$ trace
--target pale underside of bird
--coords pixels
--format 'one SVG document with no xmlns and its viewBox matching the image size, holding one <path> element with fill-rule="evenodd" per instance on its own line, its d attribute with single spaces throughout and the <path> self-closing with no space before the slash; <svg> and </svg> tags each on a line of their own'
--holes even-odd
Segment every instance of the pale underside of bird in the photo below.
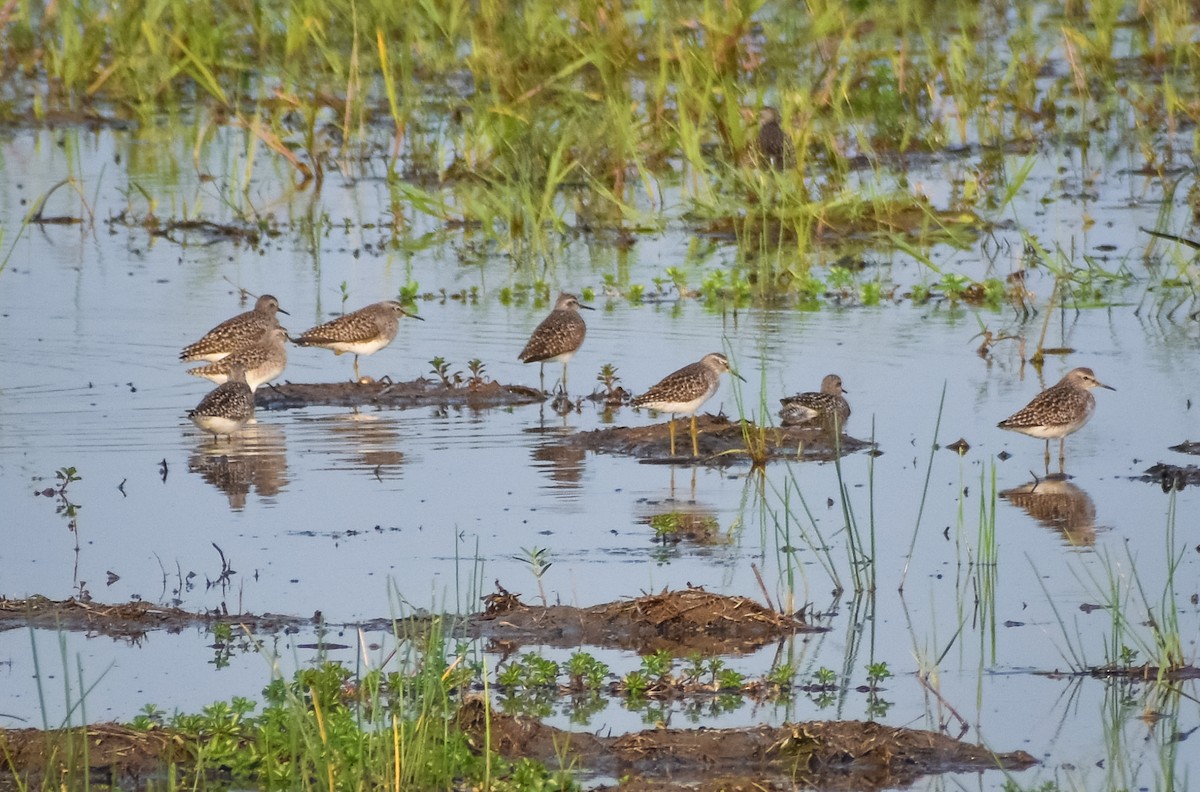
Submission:
<svg viewBox="0 0 1200 792">
<path fill-rule="evenodd" d="M 193 410 L 189 411 L 188 416 L 197 427 L 218 437 L 223 434 L 228 438 L 242 429 L 254 414 L 254 400 L 253 393 L 246 381 L 245 372 L 241 366 L 236 363 L 230 367 L 229 378 L 207 394 Z"/>
<path fill-rule="evenodd" d="M 633 406 L 646 408 L 675 415 L 689 415 L 693 456 L 699 456 L 695 413 L 719 388 L 721 374 L 727 372 L 739 379 L 745 380 L 732 369 L 726 357 L 720 353 L 709 353 L 699 361 L 688 365 L 670 374 L 645 392 L 632 400 Z M 668 422 L 670 441 L 670 455 L 675 456 L 675 421 Z"/>
<path fill-rule="evenodd" d="M 203 377 L 219 384 L 227 382 L 234 367 L 240 367 L 245 373 L 245 379 L 252 393 L 261 385 L 281 375 L 286 367 L 287 361 L 286 341 L 288 337 L 286 330 L 278 325 L 267 329 L 255 344 L 242 348 L 216 362 L 200 367 L 189 369 L 188 373 L 194 376 Z"/>
</svg>

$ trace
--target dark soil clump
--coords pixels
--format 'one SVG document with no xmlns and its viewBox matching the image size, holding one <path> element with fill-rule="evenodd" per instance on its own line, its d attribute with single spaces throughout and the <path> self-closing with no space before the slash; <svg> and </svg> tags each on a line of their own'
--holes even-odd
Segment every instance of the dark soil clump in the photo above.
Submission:
<svg viewBox="0 0 1200 792">
<path fill-rule="evenodd" d="M 634 456 L 648 462 L 673 463 L 683 461 L 714 465 L 729 465 L 748 462 L 761 464 L 771 460 L 788 459 L 799 461 L 831 461 L 839 456 L 869 448 L 873 444 L 845 435 L 838 436 L 816 426 L 760 427 L 750 422 L 706 414 L 697 417 L 699 457 L 691 457 L 690 421 L 685 418 L 675 420 L 675 457 L 670 452 L 669 423 L 635 427 L 612 427 L 583 432 L 567 438 L 564 442 L 578 445 L 595 452 Z"/>
<path fill-rule="evenodd" d="M 518 385 L 505 385 L 492 381 L 451 387 L 442 382 L 422 378 L 408 382 L 393 382 L 389 381 L 317 383 L 307 384 L 287 383 L 262 387 L 255 392 L 255 404 L 259 409 L 278 410 L 317 406 L 371 407 L 393 409 L 405 409 L 432 405 L 463 406 L 474 409 L 483 409 L 540 403 L 547 399 L 547 394 L 537 389 Z"/>
<path fill-rule="evenodd" d="M 477 751 L 485 748 L 490 733 L 490 748 L 509 758 L 530 757 L 554 767 L 559 762 L 622 778 L 620 790 L 788 790 L 799 788 L 873 790 L 908 786 L 926 774 L 994 769 L 1021 770 L 1038 763 L 1027 752 L 993 753 L 984 747 L 963 743 L 943 734 L 856 721 L 823 721 L 739 729 L 656 729 L 615 737 L 561 731 L 532 719 L 486 712 L 483 699 L 473 698 L 459 710 L 458 723 Z"/>
<path fill-rule="evenodd" d="M 498 592 L 484 598 L 487 606 L 484 614 L 475 621 L 474 629 L 480 636 L 495 640 L 561 646 L 591 645 L 623 648 L 644 654 L 666 648 L 679 657 L 695 651 L 707 655 L 749 652 L 794 633 L 824 631 L 805 624 L 801 618 L 771 610 L 747 598 L 718 595 L 696 588 L 643 596 L 636 599 L 582 608 L 567 606 L 536 607 L 523 604 L 516 595 L 500 588 Z"/>
</svg>

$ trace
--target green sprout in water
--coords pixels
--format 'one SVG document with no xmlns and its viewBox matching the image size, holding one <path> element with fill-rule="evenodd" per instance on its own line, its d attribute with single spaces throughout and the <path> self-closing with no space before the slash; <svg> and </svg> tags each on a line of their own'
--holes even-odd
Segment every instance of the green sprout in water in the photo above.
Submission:
<svg viewBox="0 0 1200 792">
<path fill-rule="evenodd" d="M 543 577 L 553 564 L 549 560 L 549 549 L 535 547 L 529 548 L 521 548 L 524 556 L 513 556 L 514 560 L 526 563 L 537 582 L 543 606 L 547 606 L 548 602 L 543 585 Z"/>
</svg>

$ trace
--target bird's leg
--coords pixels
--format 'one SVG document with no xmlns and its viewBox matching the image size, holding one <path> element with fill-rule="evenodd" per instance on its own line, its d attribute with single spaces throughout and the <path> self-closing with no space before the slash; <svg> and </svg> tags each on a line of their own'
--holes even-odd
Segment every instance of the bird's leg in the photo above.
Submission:
<svg viewBox="0 0 1200 792">
<path fill-rule="evenodd" d="M 690 421 L 690 427 L 693 450 L 693 457 L 699 457 L 698 447 L 696 417 L 694 413 L 692 413 Z"/>
<path fill-rule="evenodd" d="M 1059 457 L 1060 469 L 1060 474 L 1064 473 L 1065 453 L 1065 436 L 1062 438 L 1060 438 L 1060 453 Z"/>
<path fill-rule="evenodd" d="M 675 455 L 675 429 L 674 418 L 672 414 L 669 419 L 668 426 L 669 426 L 670 448 L 670 454 L 673 458 Z"/>
<path fill-rule="evenodd" d="M 544 381 L 544 363 L 539 363 L 539 389 L 545 394 Z"/>
<path fill-rule="evenodd" d="M 564 395 L 567 393 L 567 363 L 565 360 L 563 363 L 562 388 Z"/>
<path fill-rule="evenodd" d="M 1049 438 L 1045 442 L 1044 465 L 1048 474 L 1049 471 L 1050 454 L 1049 447 Z"/>
<path fill-rule="evenodd" d="M 359 369 L 358 362 L 358 355 L 356 354 L 354 358 L 354 379 L 356 383 L 360 381 Z"/>
</svg>

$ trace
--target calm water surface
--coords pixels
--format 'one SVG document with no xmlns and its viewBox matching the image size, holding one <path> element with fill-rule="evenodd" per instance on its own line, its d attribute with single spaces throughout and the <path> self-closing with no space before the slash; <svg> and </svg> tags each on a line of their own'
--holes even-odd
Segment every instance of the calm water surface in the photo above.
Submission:
<svg viewBox="0 0 1200 792">
<path fill-rule="evenodd" d="M 1047 156 L 1011 213 L 1042 240 L 1131 270 L 1137 278 L 1116 306 L 1056 313 L 1047 342 L 1076 349 L 1038 373 L 1004 344 L 986 361 L 974 353 L 981 323 L 1038 338 L 1042 316 L 1022 327 L 1012 315 L 943 304 L 713 312 L 694 300 L 634 304 L 602 292 L 605 274 L 643 285 L 677 265 L 694 280 L 734 259 L 730 249 L 696 260 L 682 228 L 639 241 L 630 254 L 568 240 L 543 276 L 553 289 L 596 289 L 587 342 L 570 365 L 572 393 L 590 392 L 601 364 L 614 363 L 624 386 L 635 392 L 710 351 L 727 350 L 748 384 L 725 383 L 706 409 L 757 414 L 834 371 L 842 376 L 854 410 L 849 433 L 876 439 L 883 455 L 851 454 L 840 463 L 854 515 L 877 546 L 878 598 L 834 597 L 835 583 L 804 536 L 813 534 L 801 497 L 829 545 L 843 585 L 850 586 L 837 472 L 833 464 L 775 462 L 761 479 L 746 468 L 669 467 L 573 450 L 562 436 L 607 425 L 591 403 L 564 418 L 539 405 L 482 411 L 441 407 L 388 411 L 323 408 L 259 412 L 256 423 L 230 444 L 202 436 L 184 416 L 211 387 L 176 361 L 179 348 L 240 309 L 233 284 L 278 296 L 294 332 L 337 314 L 345 281 L 349 308 L 394 296 L 410 280 L 427 292 L 478 288 L 477 302 L 423 300 L 392 346 L 360 361 L 363 374 L 406 380 L 429 374 L 431 357 L 442 356 L 458 371 L 478 357 L 495 380 L 536 385 L 538 371 L 515 357 L 548 306 L 500 303 L 500 289 L 529 282 L 529 268 L 498 254 L 479 267 L 457 262 L 458 237 L 410 253 L 378 250 L 388 197 L 381 182 L 327 183 L 320 195 L 294 194 L 266 174 L 251 198 L 286 227 L 261 253 L 195 236 L 183 245 L 105 221 L 127 206 L 130 180 L 164 196 L 221 219 L 218 187 L 137 171 L 138 144 L 117 134 L 17 133 L 0 142 L 0 221 L 14 253 L 0 280 L 0 493 L 5 509 L 0 596 L 90 596 L 106 603 L 138 598 L 189 608 L 324 616 L 332 625 L 420 610 L 471 612 L 496 580 L 534 602 L 539 588 L 526 559 L 533 548 L 546 549 L 553 564 L 541 581 L 549 600 L 583 606 L 689 584 L 761 599 L 752 564 L 760 569 L 772 597 L 812 603 L 831 631 L 786 646 L 806 677 L 826 666 L 861 684 L 868 661 L 889 664 L 884 722 L 936 728 L 954 706 L 977 738 L 1000 750 L 1023 748 L 1048 762 L 1021 783 L 1069 771 L 1086 789 L 1107 783 L 1105 772 L 1153 786 L 1159 735 L 1114 685 L 1032 675 L 1069 666 L 1074 653 L 1102 664 L 1112 617 L 1078 606 L 1102 603 L 1111 576 L 1128 586 L 1134 568 L 1157 617 L 1170 557 L 1181 559 L 1174 580 L 1185 656 L 1196 656 L 1196 489 L 1169 496 L 1133 478 L 1155 462 L 1189 463 L 1167 447 L 1198 434 L 1191 402 L 1200 373 L 1196 321 L 1160 310 L 1140 258 L 1160 207 L 1129 200 L 1147 185 L 1115 164 L 1101 163 L 1099 199 L 1040 203 L 1079 167 L 1065 154 Z M 257 695 L 276 655 L 283 671 L 313 661 L 312 635 L 284 636 L 217 669 L 211 635 L 153 633 L 133 644 L 77 634 L 0 632 L 0 718 L 13 725 L 64 719 L 63 668 L 78 696 L 81 667 L 88 720 L 129 718 L 145 703 L 188 711 L 232 695 Z M 1091 366 L 1116 392 L 1098 391 L 1096 418 L 1068 442 L 1069 485 L 1048 509 L 995 500 L 997 551 L 993 620 L 979 618 L 973 566 L 980 516 L 996 492 L 1029 483 L 1042 467 L 1042 442 L 996 429 L 995 424 L 1077 364 Z M 15 240 L 25 205 L 66 174 L 76 175 L 96 217 L 92 225 L 29 227 Z M 704 725 L 866 716 L 866 698 L 852 690 L 824 709 L 802 695 L 784 706 L 745 705 Z M 974 277 L 1003 276 L 1020 264 L 1020 236 L 1000 230 L 971 250 L 934 249 L 934 260 Z M 645 519 L 676 510 L 713 516 L 730 541 L 711 547 L 657 547 Z M 322 383 L 350 377 L 351 359 L 293 347 L 285 380 Z M 336 660 L 380 659 L 391 638 L 334 627 Z M 76 536 L 52 499 L 36 496 L 67 465 L 83 477 L 68 489 L 78 512 Z M 881 278 L 909 286 L 937 278 L 902 255 L 872 261 Z M 641 728 L 641 718 L 613 702 L 590 727 Z M 1128 740 L 1132 769 L 1101 769 L 1106 740 Z M 772 647 L 728 663 L 748 675 L 764 674 L 779 652 Z M 336 221 L 315 240 L 294 230 L 323 211 Z M 623 674 L 638 664 L 631 654 L 588 649 Z M 651 415 L 623 409 L 610 418 L 617 425 L 651 424 Z M 1146 604 L 1131 596 L 1126 615 L 1143 636 Z M 1173 713 L 1182 732 L 1197 725 L 1194 700 Z M 916 671 L 934 671 L 942 702 L 918 683 Z M 929 447 L 961 438 L 971 445 L 964 457 Z M 80 213 L 79 200 L 62 191 L 53 212 Z M 1051 281 L 1034 272 L 1029 285 L 1043 305 Z M 428 218 L 413 218 L 412 238 L 438 229 Z M 1168 509 L 1177 514 L 1175 546 L 1167 546 Z M 237 573 L 220 586 L 221 555 Z M 932 165 L 926 179 L 934 196 L 942 177 Z M 688 713 L 678 710 L 671 725 L 689 725 Z"/>
</svg>

